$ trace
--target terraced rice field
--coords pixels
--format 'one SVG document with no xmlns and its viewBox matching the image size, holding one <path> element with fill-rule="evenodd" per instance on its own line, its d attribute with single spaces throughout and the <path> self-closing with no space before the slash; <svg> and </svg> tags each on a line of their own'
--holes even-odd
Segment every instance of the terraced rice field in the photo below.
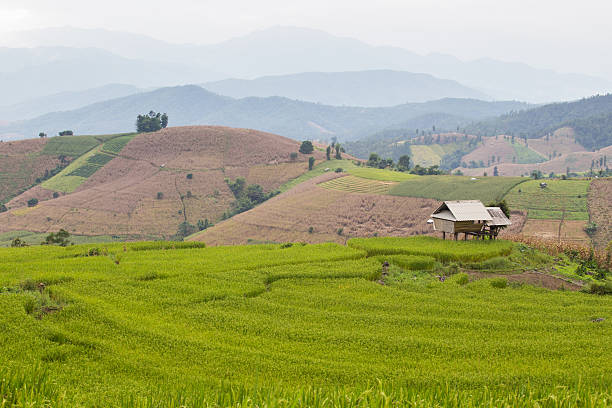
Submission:
<svg viewBox="0 0 612 408">
<path fill-rule="evenodd" d="M 396 182 L 373 180 L 350 175 L 338 178 L 319 184 L 320 187 L 333 190 L 355 193 L 374 194 L 386 194 L 397 184 Z"/>
<path fill-rule="evenodd" d="M 351 246 L 332 244 L 308 245 L 264 245 L 206 248 L 200 243 L 164 242 L 0 249 L 0 393 L 4 407 L 54 408 L 91 407 L 159 408 L 164 407 L 368 408 L 373 407 L 608 408 L 611 400 L 612 364 L 609 341 L 612 334 L 612 297 L 563 290 L 548 290 L 503 278 L 472 280 L 462 273 L 441 281 L 431 267 L 449 268 L 457 261 L 483 266 L 493 263 L 533 262 L 544 266 L 553 258 L 509 242 L 455 242 L 415 236 L 411 238 L 354 240 Z M 391 253 L 389 275 L 383 276 L 379 255 Z"/>
<path fill-rule="evenodd" d="M 490 202 L 502 199 L 513 187 L 522 183 L 525 179 L 517 177 L 482 177 L 474 178 L 463 176 L 421 176 L 416 178 L 404 181 L 393 187 L 388 194 L 400 196 L 430 198 L 440 200 L 463 200 L 476 199 L 480 200 L 486 204 Z"/>
<path fill-rule="evenodd" d="M 435 165 L 439 165 L 441 160 L 441 156 L 431 147 L 426 145 L 411 145 L 410 147 L 412 155 L 411 158 L 413 165 L 417 164 L 423 167 L 429 167 Z"/>
<path fill-rule="evenodd" d="M 572 220 L 588 220 L 587 203 L 587 199 L 588 189 L 590 181 L 586 180 L 546 180 L 547 187 L 543 188 L 539 187 L 542 180 L 530 180 L 514 187 L 506 197 L 507 204 L 513 209 L 522 209 L 528 211 L 528 217 L 534 219 L 562 219 L 565 212 L 565 218 Z"/>
</svg>

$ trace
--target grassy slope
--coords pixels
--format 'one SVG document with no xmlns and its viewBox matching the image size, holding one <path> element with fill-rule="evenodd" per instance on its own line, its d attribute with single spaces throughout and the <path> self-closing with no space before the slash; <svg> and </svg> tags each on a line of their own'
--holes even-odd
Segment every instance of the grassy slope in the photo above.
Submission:
<svg viewBox="0 0 612 408">
<path fill-rule="evenodd" d="M 517 177 L 483 177 L 473 181 L 470 177 L 454 176 L 422 176 L 401 183 L 390 190 L 389 194 L 394 195 L 410 197 L 414 197 L 431 198 L 439 200 L 460 200 L 475 199 L 483 201 L 485 204 L 492 201 L 498 200 L 505 196 L 508 191 L 518 184 L 525 180 Z"/>
<path fill-rule="evenodd" d="M 523 164 L 530 164 L 543 162 L 547 160 L 547 159 L 537 152 L 527 146 L 520 143 L 513 143 L 513 144 L 509 142 L 514 150 L 516 159 L 516 163 Z"/>
<path fill-rule="evenodd" d="M 87 180 L 87 177 L 77 175 L 73 175 L 73 173 L 83 166 L 87 165 L 88 160 L 100 152 L 101 148 L 100 146 L 94 146 L 94 148 L 86 153 L 80 156 L 58 174 L 41 184 L 42 187 L 49 190 L 71 193 Z"/>
<path fill-rule="evenodd" d="M 561 212 L 566 211 L 566 219 L 581 220 L 588 220 L 587 205 L 587 192 L 590 181 L 586 180 L 546 180 L 547 186 L 545 189 L 540 188 L 540 180 L 529 180 L 513 188 L 506 197 L 506 199 L 511 208 L 522 209 L 528 210 L 528 214 L 529 218 L 540 219 L 561 219 Z"/>
<path fill-rule="evenodd" d="M 227 247 L 200 249 L 142 251 L 147 245 L 108 245 L 110 256 L 72 257 L 86 252 L 91 246 L 62 248 L 48 247 L 0 250 L 0 316 L 0 366 L 29 373 L 36 364 L 66 397 L 64 405 L 137 406 L 133 400 L 148 395 L 164 401 L 158 406 L 203 406 L 202 398 L 231 393 L 223 382 L 246 387 L 221 406 L 234 406 L 248 396 L 280 406 L 277 397 L 312 398 L 315 392 L 308 386 L 322 387 L 321 396 L 336 392 L 357 393 L 379 380 L 394 401 L 420 401 L 419 406 L 443 405 L 530 406 L 571 406 L 569 399 L 560 405 L 559 398 L 566 393 L 603 407 L 609 399 L 611 322 L 592 323 L 591 318 L 612 314 L 612 298 L 569 292 L 553 292 L 527 286 L 498 289 L 485 280 L 461 286 L 451 281 L 440 283 L 427 275 L 413 282 L 413 271 L 398 285 L 382 286 L 372 281 L 380 272 L 379 260 L 366 259 L 361 251 L 336 245 L 298 246 L 282 249 L 278 246 Z M 63 309 L 39 319 L 25 313 L 25 304 L 33 305 L 36 315 L 39 293 L 18 288 L 27 281 L 48 283 L 45 292 L 63 304 Z M 449 243 L 438 244 L 452 253 L 460 243 L 462 254 L 489 250 L 486 242 Z M 308 406 L 323 406 L 322 398 L 314 398 Z M 410 248 L 410 241 L 393 243 Z M 179 392 L 188 403 L 178 404 Z M 343 406 L 358 405 L 345 399 Z M 260 396 L 250 387 L 259 386 Z M 143 400 L 141 407 L 154 405 Z M 423 247 L 422 238 L 413 242 Z M 2 393 L 10 397 L 10 388 Z"/>
</svg>

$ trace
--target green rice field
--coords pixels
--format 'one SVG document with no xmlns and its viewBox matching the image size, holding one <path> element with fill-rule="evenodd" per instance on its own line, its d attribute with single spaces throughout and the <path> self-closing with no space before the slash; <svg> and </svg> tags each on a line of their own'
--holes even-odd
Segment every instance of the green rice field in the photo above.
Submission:
<svg viewBox="0 0 612 408">
<path fill-rule="evenodd" d="M 319 184 L 320 187 L 333 190 L 355 193 L 376 194 L 386 194 L 397 183 L 391 182 L 386 182 L 349 175 L 342 177 L 333 179 L 329 181 Z"/>
<path fill-rule="evenodd" d="M 528 210 L 528 214 L 529 218 L 540 219 L 561 219 L 564 211 L 566 220 L 588 220 L 587 200 L 588 188 L 590 181 L 586 180 L 546 180 L 547 187 L 543 188 L 540 187 L 541 180 L 530 180 L 514 187 L 506 197 L 506 201 L 511 208 L 522 209 Z"/>
<path fill-rule="evenodd" d="M 507 257 L 545 265 L 553 259 L 505 241 L 458 242 L 418 237 L 354 239 L 346 246 L 335 244 L 290 244 L 203 248 L 203 244 L 188 242 L 113 243 L 52 247 L 0 248 L 0 407 L 459 407 L 609 407 L 612 400 L 612 297 L 569 291 L 553 291 L 524 284 L 509 284 L 501 279 L 468 280 L 463 273 L 442 281 L 435 276 L 456 265 L 477 265 Z M 380 263 L 388 255 L 392 265 L 384 276 Z"/>
<path fill-rule="evenodd" d="M 476 199 L 481 201 L 486 204 L 493 201 L 500 200 L 514 187 L 521 184 L 526 179 L 518 177 L 481 177 L 453 176 L 422 176 L 404 181 L 393 187 L 388 193 L 392 195 L 412 197 L 430 198 L 440 200 L 461 200 Z"/>
</svg>

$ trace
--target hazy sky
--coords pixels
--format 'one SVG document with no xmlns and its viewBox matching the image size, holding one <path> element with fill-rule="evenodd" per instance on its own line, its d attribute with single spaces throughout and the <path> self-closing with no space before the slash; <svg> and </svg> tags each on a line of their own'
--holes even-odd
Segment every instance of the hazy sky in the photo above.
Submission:
<svg viewBox="0 0 612 408">
<path fill-rule="evenodd" d="M 446 53 L 465 59 L 489 57 L 507 61 L 522 61 L 538 67 L 552 68 L 558 71 L 598 74 L 612 79 L 612 26 L 609 22 L 612 15 L 612 1 L 608 0 L 384 0 L 314 0 L 302 1 L 280 0 L 171 0 L 111 0 L 99 1 L 75 0 L 0 0 L 0 35 L 7 31 L 69 25 L 86 28 L 103 28 L 141 33 L 172 42 L 213 43 L 275 25 L 291 25 L 321 29 L 337 35 L 353 37 L 371 44 L 399 46 L 420 53 Z"/>
</svg>

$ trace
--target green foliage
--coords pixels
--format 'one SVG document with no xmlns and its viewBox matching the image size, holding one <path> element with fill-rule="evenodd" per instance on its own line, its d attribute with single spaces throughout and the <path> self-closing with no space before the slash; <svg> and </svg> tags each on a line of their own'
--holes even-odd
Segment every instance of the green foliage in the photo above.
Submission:
<svg viewBox="0 0 612 408">
<path fill-rule="evenodd" d="M 336 143 L 335 148 L 335 158 L 336 160 L 340 160 L 342 159 L 341 152 L 342 151 L 341 148 L 340 144 Z"/>
<path fill-rule="evenodd" d="M 465 273 L 461 272 L 463 273 L 459 273 L 453 276 L 452 281 L 459 285 L 465 285 L 469 283 L 469 276 Z"/>
<path fill-rule="evenodd" d="M 597 224 L 593 222 L 589 222 L 585 228 L 584 229 L 587 234 L 591 237 L 596 233 L 598 228 Z"/>
<path fill-rule="evenodd" d="M 399 182 L 415 178 L 417 176 L 401 172 L 394 171 L 382 169 L 353 167 L 353 168 L 346 169 L 348 173 L 357 177 L 366 179 L 382 181 L 394 181 Z"/>
<path fill-rule="evenodd" d="M 188 236 L 193 234 L 199 230 L 197 227 L 191 224 L 186 221 L 185 221 L 181 223 L 180 222 L 177 233 L 172 237 L 172 240 L 176 240 L 179 241 L 183 239 Z"/>
<path fill-rule="evenodd" d="M 315 163 L 315 158 L 313 157 L 309 157 L 308 165 L 308 169 L 310 172 L 313 168 Z"/>
<path fill-rule="evenodd" d="M 0 213 L 7 212 L 8 210 L 8 209 L 5 204 L 0 204 Z"/>
<path fill-rule="evenodd" d="M 328 145 L 326 149 L 326 160 L 331 160 L 331 146 Z"/>
<path fill-rule="evenodd" d="M 490 202 L 485 206 L 490 207 L 499 207 L 502 211 L 506 217 L 510 218 L 510 209 L 506 201 L 507 200 L 501 200 L 497 201 L 494 201 Z"/>
<path fill-rule="evenodd" d="M 605 282 L 591 282 L 585 287 L 584 291 L 588 293 L 599 295 L 612 295 L 612 282 L 609 281 Z"/>
<path fill-rule="evenodd" d="M 279 191 L 273 191 L 266 194 L 261 186 L 256 184 L 247 185 L 246 180 L 240 177 L 232 181 L 229 179 L 225 179 L 226 183 L 234 195 L 236 199 L 231 205 L 230 211 L 224 214 L 224 219 L 231 217 L 234 215 L 247 211 L 253 208 L 257 205 L 271 198 L 279 193 Z"/>
<path fill-rule="evenodd" d="M 342 173 L 343 171 L 343 169 L 339 167 L 335 169 L 334 172 L 337 173 Z"/>
<path fill-rule="evenodd" d="M 37 205 L 39 201 L 37 198 L 32 198 L 27 201 L 27 206 L 29 207 L 33 207 Z"/>
<path fill-rule="evenodd" d="M 61 229 L 56 233 L 51 233 L 46 237 L 44 242 L 41 243 L 44 245 L 58 245 L 64 247 L 68 246 L 70 243 L 69 239 L 70 235 L 65 229 Z"/>
<path fill-rule="evenodd" d="M 412 197 L 431 198 L 439 200 L 460 200 L 475 199 L 485 202 L 501 200 L 511 188 L 525 180 L 518 177 L 490 178 L 479 178 L 473 181 L 471 177 L 463 176 L 455 176 L 443 175 L 441 176 L 425 176 L 417 177 L 404 181 L 390 190 L 390 194 L 394 195 Z M 508 200 L 509 205 L 513 208 L 516 207 Z"/>
<path fill-rule="evenodd" d="M 19 237 L 15 237 L 11 243 L 11 247 L 24 247 L 29 245 Z"/>
<path fill-rule="evenodd" d="M 211 227 L 215 225 L 209 221 L 207 217 L 205 220 L 198 220 L 197 222 L 197 226 L 199 231 L 202 231 Z"/>
<path fill-rule="evenodd" d="M 313 153 L 314 149 L 314 147 L 311 141 L 306 140 L 301 143 L 299 150 L 300 153 L 305 154 L 309 154 Z"/>
<path fill-rule="evenodd" d="M 66 156 L 74 158 L 78 157 L 90 150 L 99 145 L 100 142 L 93 136 L 65 136 L 63 137 L 52 137 L 48 139 L 42 151 L 42 155 L 59 156 Z"/>
<path fill-rule="evenodd" d="M 61 131 L 57 134 L 60 136 L 73 136 L 74 134 L 75 133 L 71 130 L 63 130 L 65 131 Z"/>
<path fill-rule="evenodd" d="M 490 285 L 495 288 L 502 289 L 506 288 L 508 285 L 508 280 L 505 278 L 492 278 L 494 279 L 490 279 Z"/>
<path fill-rule="evenodd" d="M 298 153 L 296 152 L 291 152 L 290 155 L 290 160 L 293 161 L 297 160 L 298 156 Z"/>
<path fill-rule="evenodd" d="M 163 113 L 151 111 L 147 114 L 138 114 L 136 122 L 136 130 L 138 133 L 149 132 L 154 132 L 158 131 L 167 126 L 168 122 L 168 117 L 166 113 L 161 114 Z"/>
<path fill-rule="evenodd" d="M 543 162 L 548 160 L 540 154 L 526 146 L 522 144 L 516 143 L 510 144 L 514 150 L 514 155 L 516 158 L 516 163 L 530 164 Z"/>
<path fill-rule="evenodd" d="M 193 175 L 192 173 L 188 173 L 186 176 L 186 178 L 190 180 L 193 179 Z"/>
<path fill-rule="evenodd" d="M 157 192 L 156 197 L 156 199 L 160 200 L 164 198 L 164 196 L 163 192 Z"/>
</svg>

